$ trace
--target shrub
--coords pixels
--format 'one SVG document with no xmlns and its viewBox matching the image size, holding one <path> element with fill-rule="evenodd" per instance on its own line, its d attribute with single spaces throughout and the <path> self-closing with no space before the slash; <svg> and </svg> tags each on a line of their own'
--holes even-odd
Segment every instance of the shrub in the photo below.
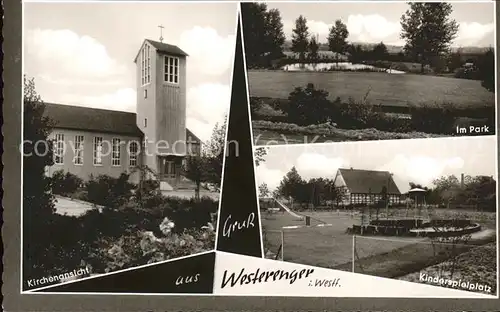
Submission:
<svg viewBox="0 0 500 312">
<path fill-rule="evenodd" d="M 129 200 L 132 195 L 133 184 L 128 182 L 129 178 L 129 174 L 123 173 L 117 178 L 115 178 L 105 175 L 100 175 L 96 177 L 91 176 L 89 180 L 86 184 L 87 200 L 92 203 L 110 208 L 117 208 Z"/>
<path fill-rule="evenodd" d="M 299 125 L 304 125 L 325 123 L 331 114 L 331 102 L 327 99 L 329 94 L 327 91 L 315 89 L 313 83 L 309 83 L 305 88 L 300 87 L 294 88 L 296 89 L 289 94 L 289 106 L 286 112 L 290 121 Z"/>
<path fill-rule="evenodd" d="M 137 231 L 123 236 L 118 239 L 101 239 L 98 243 L 98 247 L 96 251 L 89 260 L 90 264 L 98 271 L 103 272 L 108 272 L 166 260 L 210 250 L 214 248 L 215 242 L 215 230 L 212 224 L 208 224 L 198 230 L 185 231 L 179 234 L 172 233 L 168 233 L 163 237 L 158 237 L 150 231 Z"/>
<path fill-rule="evenodd" d="M 410 108 L 410 111 L 413 130 L 438 134 L 451 134 L 455 123 L 454 108 L 452 104 L 445 103 L 441 105 L 434 105 L 432 106 L 428 105 L 414 106 Z"/>
<path fill-rule="evenodd" d="M 347 129 L 362 129 L 368 127 L 373 120 L 380 118 L 378 113 L 374 106 L 368 103 L 364 102 L 355 102 L 354 98 L 349 98 L 348 102 L 341 104 L 339 99 L 333 104 L 339 107 L 340 114 L 333 119 L 339 127 Z"/>
<path fill-rule="evenodd" d="M 382 113 L 380 113 L 375 115 L 368 121 L 367 126 L 372 127 L 381 131 L 395 132 L 408 133 L 414 131 L 412 124 L 411 119 L 407 118 L 402 118 Z"/>
<path fill-rule="evenodd" d="M 159 193 L 159 190 L 160 184 L 158 180 L 150 179 L 146 179 L 142 181 L 137 185 L 137 186 L 134 193 L 135 198 L 139 201 L 143 200 L 147 200 L 148 198 L 153 196 Z"/>
<path fill-rule="evenodd" d="M 481 85 L 489 91 L 494 93 L 495 89 L 495 54 L 493 49 L 489 49 L 485 54 L 481 56 L 478 63 L 479 71 L 479 77 L 481 80 Z"/>
<path fill-rule="evenodd" d="M 480 75 L 479 71 L 472 69 L 462 68 L 460 68 L 456 70 L 454 76 L 455 78 L 466 79 L 476 80 L 479 79 Z"/>
<path fill-rule="evenodd" d="M 83 180 L 77 176 L 69 172 L 64 173 L 64 170 L 59 170 L 53 173 L 51 178 L 52 182 L 52 193 L 65 196 L 75 193 L 83 184 Z"/>
<path fill-rule="evenodd" d="M 250 109 L 252 117 L 259 111 L 263 103 L 262 100 L 257 98 L 251 97 L 250 100 Z"/>
</svg>

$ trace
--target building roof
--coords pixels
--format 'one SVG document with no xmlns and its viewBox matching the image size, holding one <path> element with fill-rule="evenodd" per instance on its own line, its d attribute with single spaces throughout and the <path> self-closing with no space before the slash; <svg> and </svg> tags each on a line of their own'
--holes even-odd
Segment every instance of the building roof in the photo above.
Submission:
<svg viewBox="0 0 500 312">
<path fill-rule="evenodd" d="M 194 141 L 201 142 L 201 141 L 193 132 L 186 128 L 186 139 L 189 144 L 189 141 L 188 140 Z"/>
<path fill-rule="evenodd" d="M 159 51 L 162 52 L 175 55 L 183 56 L 187 56 L 189 55 L 177 46 L 165 43 L 152 40 L 148 39 L 146 39 L 146 41 Z"/>
<path fill-rule="evenodd" d="M 370 193 L 374 194 L 381 193 L 383 187 L 386 186 L 388 194 L 400 195 L 401 193 L 394 181 L 391 174 L 387 171 L 362 170 L 356 169 L 339 169 L 340 173 L 345 181 L 347 187 L 351 193 Z"/>
<path fill-rule="evenodd" d="M 102 109 L 69 105 L 49 103 L 45 103 L 45 110 L 44 115 L 51 118 L 55 123 L 55 128 L 58 128 L 96 132 L 110 133 L 142 137 L 143 133 L 137 126 L 135 113 Z M 190 135 L 193 140 L 200 140 L 188 129 L 186 129 L 186 136 Z"/>
<path fill-rule="evenodd" d="M 142 48 L 142 47 L 146 42 L 152 45 L 157 51 L 165 53 L 171 55 L 179 56 L 183 56 L 185 57 L 189 55 L 177 46 L 165 43 L 156 41 L 149 39 L 145 39 L 141 47 L 137 53 L 135 59 L 134 57 L 134 62 L 136 62 Z"/>
<path fill-rule="evenodd" d="M 137 127 L 136 120 L 136 114 L 134 113 L 93 108 L 69 105 L 49 103 L 45 103 L 46 106 L 44 115 L 50 117 L 55 123 L 55 127 L 59 128 L 81 130 L 100 132 L 121 134 L 125 135 L 142 136 L 142 131 Z"/>
</svg>

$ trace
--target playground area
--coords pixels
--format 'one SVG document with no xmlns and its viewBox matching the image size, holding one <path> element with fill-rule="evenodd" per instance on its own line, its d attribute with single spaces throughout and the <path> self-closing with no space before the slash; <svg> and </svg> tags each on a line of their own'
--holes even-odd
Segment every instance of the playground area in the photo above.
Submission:
<svg viewBox="0 0 500 312">
<path fill-rule="evenodd" d="M 480 225 L 482 229 L 468 235 L 466 239 L 455 240 L 424 237 L 392 236 L 386 235 L 356 234 L 348 229 L 368 223 L 375 218 L 375 214 L 369 213 L 365 207 L 350 210 L 334 209 L 318 211 L 298 211 L 290 209 L 287 205 L 280 201 L 261 203 L 261 213 L 264 245 L 267 258 L 303 264 L 391 278 L 399 278 L 443 262 L 458 255 L 473 251 L 473 249 L 488 243 L 496 242 L 496 214 L 474 211 L 447 209 L 432 209 L 432 218 L 443 220 L 448 219 L 465 219 Z M 378 213 L 378 220 L 395 220 L 408 216 L 408 208 L 392 208 Z M 424 220 L 430 217 L 421 210 L 416 216 L 412 209 L 413 218 Z M 489 260 L 496 265 L 496 259 Z"/>
</svg>

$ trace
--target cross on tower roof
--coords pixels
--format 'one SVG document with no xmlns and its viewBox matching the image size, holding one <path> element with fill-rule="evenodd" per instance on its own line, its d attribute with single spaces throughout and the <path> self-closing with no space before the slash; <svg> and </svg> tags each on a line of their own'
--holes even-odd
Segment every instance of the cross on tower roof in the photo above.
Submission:
<svg viewBox="0 0 500 312">
<path fill-rule="evenodd" d="M 160 25 L 158 26 L 160 29 L 160 36 L 159 41 L 162 42 L 164 38 L 163 39 L 162 33 L 162 29 L 163 31 L 164 26 Z"/>
</svg>

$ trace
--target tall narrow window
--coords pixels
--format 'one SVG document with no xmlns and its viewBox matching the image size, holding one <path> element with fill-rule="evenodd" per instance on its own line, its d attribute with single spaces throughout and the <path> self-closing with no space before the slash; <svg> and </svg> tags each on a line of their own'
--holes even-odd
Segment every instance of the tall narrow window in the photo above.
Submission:
<svg viewBox="0 0 500 312">
<path fill-rule="evenodd" d="M 147 118 L 145 118 L 144 121 L 144 126 L 146 129 L 147 125 Z"/>
<path fill-rule="evenodd" d="M 151 55 L 150 46 L 146 43 L 141 51 L 141 81 L 142 85 L 150 84 L 151 80 Z"/>
<path fill-rule="evenodd" d="M 112 166 L 119 166 L 121 165 L 120 158 L 121 160 L 120 145 L 120 139 L 116 138 L 113 138 L 112 143 Z"/>
<path fill-rule="evenodd" d="M 179 57 L 164 56 L 164 81 L 166 82 L 173 83 L 177 84 L 179 81 Z"/>
<path fill-rule="evenodd" d="M 102 152 L 103 154 L 102 148 L 103 146 L 102 141 L 102 137 L 94 137 L 93 148 L 93 164 L 96 165 L 102 165 Z"/>
<path fill-rule="evenodd" d="M 165 165 L 164 172 L 166 177 L 169 178 L 175 178 L 175 162 L 173 161 L 165 161 Z"/>
<path fill-rule="evenodd" d="M 55 135 L 54 154 L 54 162 L 59 165 L 64 163 L 64 153 L 65 149 L 64 142 L 64 134 L 57 134 Z"/>
<path fill-rule="evenodd" d="M 73 162 L 77 165 L 83 165 L 83 156 L 84 140 L 84 136 L 82 135 L 76 135 L 75 138 L 74 150 L 75 150 L 74 158 Z"/>
<path fill-rule="evenodd" d="M 131 141 L 129 145 L 129 166 L 132 167 L 136 167 L 137 165 L 138 147 L 138 143 L 134 141 Z"/>
</svg>

